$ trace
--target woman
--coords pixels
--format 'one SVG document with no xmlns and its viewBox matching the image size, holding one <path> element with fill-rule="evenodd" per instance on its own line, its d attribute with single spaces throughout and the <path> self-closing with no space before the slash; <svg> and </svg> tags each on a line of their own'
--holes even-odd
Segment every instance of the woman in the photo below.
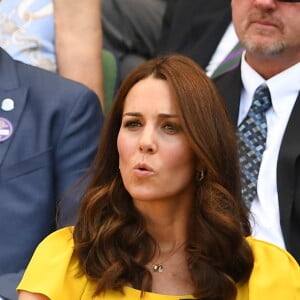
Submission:
<svg viewBox="0 0 300 300">
<path fill-rule="evenodd" d="M 21 300 L 32 299 L 153 299 L 225 299 L 296 299 L 300 292 L 300 270 L 294 259 L 285 251 L 267 243 L 250 238 L 250 229 L 246 211 L 240 200 L 239 171 L 234 130 L 221 100 L 214 86 L 197 64 L 183 56 L 171 55 L 146 62 L 129 75 L 120 87 L 103 132 L 99 149 L 93 168 L 93 180 L 83 199 L 81 210 L 75 228 L 69 227 L 52 234 L 39 245 L 18 288 Z"/>
</svg>

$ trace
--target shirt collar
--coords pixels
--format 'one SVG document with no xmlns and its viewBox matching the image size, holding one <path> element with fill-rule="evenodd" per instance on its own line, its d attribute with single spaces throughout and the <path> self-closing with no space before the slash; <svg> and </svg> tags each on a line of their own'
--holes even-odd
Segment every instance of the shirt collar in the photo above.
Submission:
<svg viewBox="0 0 300 300">
<path fill-rule="evenodd" d="M 246 106 L 251 107 L 252 98 L 257 87 L 263 83 L 266 83 L 269 88 L 272 100 L 272 106 L 275 112 L 278 112 L 288 106 L 293 106 L 300 90 L 300 63 L 296 64 L 276 75 L 267 80 L 266 80 L 260 75 L 249 65 L 245 59 L 245 51 L 242 55 L 241 64 L 241 76 L 242 80 L 247 101 Z M 287 97 L 287 95 L 291 95 L 293 97 Z M 285 99 L 285 101 L 279 101 L 283 99 Z M 286 101 L 290 101 L 288 104 Z"/>
</svg>

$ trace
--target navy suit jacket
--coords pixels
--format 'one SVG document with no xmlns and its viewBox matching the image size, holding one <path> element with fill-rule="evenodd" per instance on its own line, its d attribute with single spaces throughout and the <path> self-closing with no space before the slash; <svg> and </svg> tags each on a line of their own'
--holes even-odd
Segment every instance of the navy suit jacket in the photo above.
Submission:
<svg viewBox="0 0 300 300">
<path fill-rule="evenodd" d="M 57 208 L 59 208 L 59 226 L 67 225 L 74 222 L 81 189 L 72 194 L 71 186 L 81 177 L 91 163 L 95 155 L 98 144 L 103 118 L 98 98 L 91 90 L 80 84 L 60 77 L 56 74 L 15 61 L 0 48 L 0 119 L 11 122 L 13 129 L 13 134 L 7 140 L 0 142 L 0 295 L 9 299 L 16 299 L 17 295 L 15 291 L 16 286 L 36 246 L 44 237 L 57 228 L 56 221 Z M 11 111 L 2 103 L 5 98 L 13 99 L 14 107 Z M 63 196 L 70 188 L 69 194 L 64 198 Z"/>
<path fill-rule="evenodd" d="M 281 144 L 277 164 L 277 185 L 279 202 L 280 216 L 280 222 L 283 235 L 287 249 L 296 259 L 300 264 L 300 137 L 299 133 L 300 127 L 300 93 L 299 93 L 286 128 Z M 227 105 L 228 111 L 235 125 L 237 124 L 241 92 L 243 88 L 241 78 L 240 67 L 216 78 L 215 82 Z"/>
<path fill-rule="evenodd" d="M 158 53 L 164 53 L 175 52 L 189 57 L 196 61 L 204 69 L 208 64 L 218 45 L 231 21 L 231 0 L 169 0 L 166 9 L 162 27 L 162 33 L 161 38 L 158 44 Z"/>
</svg>

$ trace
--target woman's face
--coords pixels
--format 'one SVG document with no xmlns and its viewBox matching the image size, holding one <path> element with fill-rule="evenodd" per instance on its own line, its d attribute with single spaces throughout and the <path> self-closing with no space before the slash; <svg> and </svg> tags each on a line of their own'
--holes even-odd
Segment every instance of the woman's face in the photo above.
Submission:
<svg viewBox="0 0 300 300">
<path fill-rule="evenodd" d="M 164 80 L 148 77 L 135 84 L 129 92 L 125 100 L 121 127 L 119 131 L 117 143 L 119 155 L 119 166 L 121 174 L 125 187 L 135 202 L 140 201 L 160 201 L 173 200 L 178 201 L 187 198 L 192 199 L 194 191 L 195 179 L 195 157 L 182 130 L 178 114 L 174 105 L 174 96 L 167 82 Z"/>
</svg>

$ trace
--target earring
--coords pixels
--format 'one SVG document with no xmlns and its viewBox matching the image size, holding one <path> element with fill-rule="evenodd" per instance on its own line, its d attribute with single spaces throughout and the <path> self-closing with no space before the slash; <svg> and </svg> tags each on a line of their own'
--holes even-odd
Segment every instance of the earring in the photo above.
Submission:
<svg viewBox="0 0 300 300">
<path fill-rule="evenodd" d="M 204 176 L 204 170 L 199 170 L 201 171 L 197 171 L 196 176 L 196 180 L 197 182 L 201 182 L 203 180 Z"/>
</svg>

